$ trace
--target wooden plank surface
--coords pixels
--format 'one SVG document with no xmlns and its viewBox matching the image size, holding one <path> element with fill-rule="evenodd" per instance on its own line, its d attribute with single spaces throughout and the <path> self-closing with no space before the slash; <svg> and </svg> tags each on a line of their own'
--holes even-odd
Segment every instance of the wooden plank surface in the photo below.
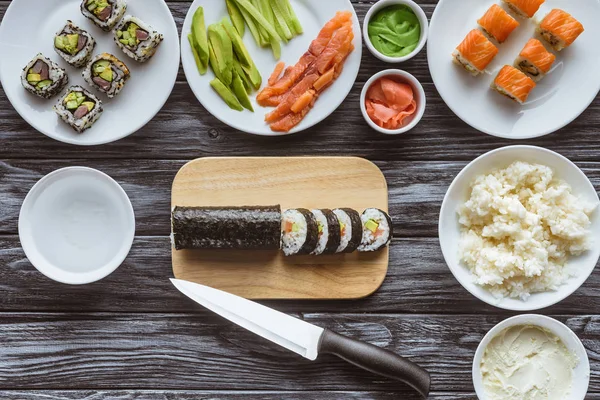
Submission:
<svg viewBox="0 0 600 400">
<path fill-rule="evenodd" d="M 530 144 L 550 148 L 572 159 L 600 189 L 600 100 L 596 99 L 582 116 L 565 128 L 544 138 L 516 142 L 494 138 L 475 131 L 454 116 L 438 95 L 429 74 L 425 51 L 399 67 L 415 75 L 425 87 L 428 103 L 424 119 L 411 133 L 397 137 L 380 135 L 369 129 L 360 114 L 358 100 L 362 85 L 376 72 L 391 67 L 374 58 L 365 48 L 360 74 L 346 102 L 330 117 L 306 133 L 280 138 L 262 138 L 239 133 L 211 117 L 194 98 L 181 69 L 172 95 L 157 117 L 133 136 L 111 144 L 86 149 L 59 143 L 34 131 L 17 115 L 0 86 L 0 303 L 0 398 L 13 399 L 270 399 L 418 399 L 406 386 L 370 375 L 331 357 L 310 363 L 233 326 L 195 305 L 171 287 L 169 228 L 170 187 L 177 170 L 189 160 L 209 156 L 345 155 L 366 157 L 382 169 L 389 187 L 389 206 L 397 236 L 391 244 L 389 272 L 381 288 L 367 299 L 348 301 L 270 301 L 265 304 L 313 322 L 368 341 L 407 356 L 428 368 L 433 374 L 433 399 L 474 399 L 470 370 L 474 351 L 489 327 L 513 314 L 490 307 L 471 296 L 455 280 L 443 261 L 437 238 L 437 217 L 447 186 L 466 163 L 485 152 L 509 144 Z M 41 276 L 26 259 L 18 242 L 17 225 L 20 204 L 35 181 L 59 167 L 80 165 L 101 169 L 119 181 L 131 198 L 137 216 L 137 236 L 131 253 L 122 267 L 104 281 L 81 287 L 58 285 Z M 589 399 L 600 399 L 600 315 L 600 272 L 596 270 L 582 288 L 564 301 L 540 313 L 555 316 L 576 331 L 588 352 L 592 369 Z M 180 29 L 192 1 L 167 1 Z M 352 0 L 361 21 L 373 1 Z M 430 18 L 438 0 L 417 0 Z M 11 2 L 0 0 L 0 19 Z"/>
</svg>

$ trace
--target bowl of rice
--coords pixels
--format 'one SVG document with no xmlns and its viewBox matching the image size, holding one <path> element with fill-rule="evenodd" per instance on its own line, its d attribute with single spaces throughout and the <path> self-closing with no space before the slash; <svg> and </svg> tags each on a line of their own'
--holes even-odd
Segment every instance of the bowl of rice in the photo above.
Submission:
<svg viewBox="0 0 600 400">
<path fill-rule="evenodd" d="M 472 294 L 488 304 L 505 309 L 519 311 L 537 310 L 558 303 L 576 291 L 590 276 L 600 257 L 600 201 L 593 185 L 582 171 L 568 159 L 550 150 L 532 146 L 509 146 L 486 153 L 467 165 L 455 179 L 446 193 L 440 213 L 439 228 L 440 243 L 445 260 L 457 280 Z"/>
</svg>

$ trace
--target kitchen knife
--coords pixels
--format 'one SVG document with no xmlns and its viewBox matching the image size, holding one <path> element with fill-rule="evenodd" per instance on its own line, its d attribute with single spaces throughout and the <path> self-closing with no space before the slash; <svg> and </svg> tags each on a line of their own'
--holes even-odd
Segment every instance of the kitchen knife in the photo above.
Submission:
<svg viewBox="0 0 600 400">
<path fill-rule="evenodd" d="M 430 376 L 428 372 L 410 361 L 392 352 L 367 343 L 352 339 L 319 327 L 243 298 L 213 288 L 182 280 L 170 279 L 177 289 L 196 302 L 236 324 L 310 360 L 315 360 L 319 354 L 333 354 L 356 366 L 380 375 L 407 383 L 426 398 L 430 387 Z"/>
</svg>

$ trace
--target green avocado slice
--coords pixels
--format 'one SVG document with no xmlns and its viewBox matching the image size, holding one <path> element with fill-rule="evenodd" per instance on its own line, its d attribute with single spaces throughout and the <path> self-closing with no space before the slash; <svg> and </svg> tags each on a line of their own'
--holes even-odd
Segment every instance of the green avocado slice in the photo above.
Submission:
<svg viewBox="0 0 600 400">
<path fill-rule="evenodd" d="M 253 112 L 255 112 L 253 108 L 241 77 L 240 77 L 235 70 L 233 74 L 232 88 L 233 92 L 243 107 Z"/>
<path fill-rule="evenodd" d="M 211 87 L 214 89 L 230 108 L 239 111 L 243 110 L 242 106 L 234 94 L 228 89 L 226 85 L 217 78 L 210 82 Z"/>
</svg>

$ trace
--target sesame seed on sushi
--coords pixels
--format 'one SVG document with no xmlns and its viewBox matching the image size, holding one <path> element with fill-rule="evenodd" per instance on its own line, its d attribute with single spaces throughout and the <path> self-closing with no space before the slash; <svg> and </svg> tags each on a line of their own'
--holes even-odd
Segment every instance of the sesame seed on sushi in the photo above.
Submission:
<svg viewBox="0 0 600 400">
<path fill-rule="evenodd" d="M 55 111 L 61 119 L 79 133 L 82 133 L 91 127 L 100 117 L 103 111 L 102 102 L 90 92 L 80 86 L 71 86 L 64 95 L 54 107 Z"/>
<path fill-rule="evenodd" d="M 318 236 L 317 247 L 310 253 L 313 255 L 330 254 L 334 254 L 338 248 L 340 243 L 340 225 L 337 217 L 330 209 L 314 209 L 312 212 L 317 222 Z"/>
<path fill-rule="evenodd" d="M 388 214 L 379 209 L 374 208 L 370 208 L 365 210 L 361 216 L 362 226 L 362 242 L 358 249 L 359 252 L 369 252 L 381 250 L 389 244 L 393 235 L 392 221 Z"/>
<path fill-rule="evenodd" d="M 281 243 L 283 252 L 286 256 L 299 255 L 304 255 L 309 254 L 315 250 L 318 240 L 318 227 L 316 219 L 312 212 L 306 209 L 289 209 L 282 214 L 281 235 Z"/>
<path fill-rule="evenodd" d="M 93 22 L 98 27 L 107 32 L 111 31 L 114 27 L 121 19 L 125 13 L 127 6 L 125 0 L 82 0 L 80 7 L 82 14 Z"/>
<path fill-rule="evenodd" d="M 87 83 L 101 92 L 106 94 L 109 98 L 113 98 L 120 93 L 130 76 L 130 72 L 127 66 L 115 56 L 108 53 L 103 53 L 95 56 L 81 74 Z"/>
<path fill-rule="evenodd" d="M 138 18 L 129 15 L 124 17 L 114 31 L 114 40 L 118 47 L 129 57 L 139 62 L 145 62 L 151 58 L 156 52 L 158 47 L 163 40 L 164 36 L 147 24 Z"/>
<path fill-rule="evenodd" d="M 54 40 L 54 49 L 68 64 L 76 68 L 80 68 L 86 65 L 92 57 L 92 53 L 95 47 L 96 43 L 93 37 L 86 31 L 80 28 L 68 20 L 66 24 L 61 30 L 56 33 Z"/>
<path fill-rule="evenodd" d="M 21 76 L 21 82 L 24 88 L 31 93 L 45 99 L 49 99 L 61 92 L 68 82 L 68 76 L 65 70 L 51 60 L 40 53 L 37 55 L 23 68 Z"/>
<path fill-rule="evenodd" d="M 335 253 L 351 253 L 357 250 L 362 240 L 362 224 L 360 214 L 355 210 L 348 208 L 341 208 L 339 209 L 334 209 L 333 212 L 337 217 L 340 225 L 340 243 Z"/>
</svg>

